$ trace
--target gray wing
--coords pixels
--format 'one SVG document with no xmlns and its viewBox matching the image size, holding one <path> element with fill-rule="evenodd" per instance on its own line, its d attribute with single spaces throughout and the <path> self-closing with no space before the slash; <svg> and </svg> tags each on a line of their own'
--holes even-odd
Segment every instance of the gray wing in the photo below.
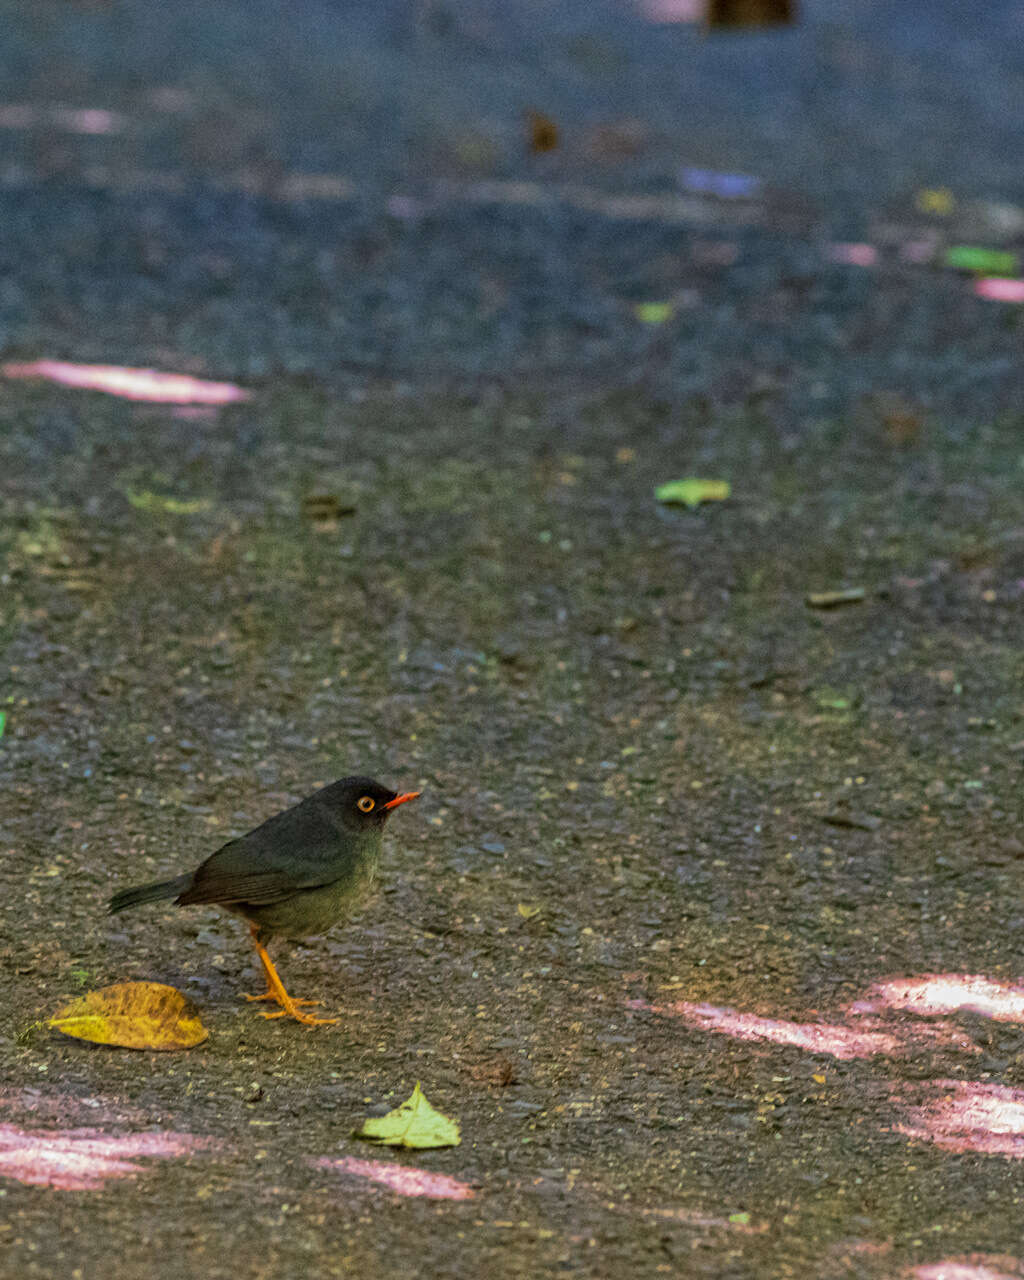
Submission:
<svg viewBox="0 0 1024 1280">
<path fill-rule="evenodd" d="M 224 845 L 198 867 L 190 885 L 176 900 L 177 904 L 237 904 L 268 905 L 288 899 L 298 892 L 334 882 L 345 875 L 349 859 L 344 856 L 340 833 L 319 805 L 307 801 L 272 818 L 247 835 Z"/>
</svg>

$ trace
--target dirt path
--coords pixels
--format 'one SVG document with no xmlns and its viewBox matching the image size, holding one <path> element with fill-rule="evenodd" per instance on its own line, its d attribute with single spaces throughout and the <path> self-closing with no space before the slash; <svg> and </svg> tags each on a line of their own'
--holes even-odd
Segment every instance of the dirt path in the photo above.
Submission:
<svg viewBox="0 0 1024 1280">
<path fill-rule="evenodd" d="M 71 171 L 16 174 L 1 193 L 6 361 L 56 357 L 182 370 L 239 383 L 252 398 L 214 410 L 173 409 L 11 378 L 0 381 L 0 634 L 3 638 L 0 959 L 7 998 L 0 1039 L 0 1273 L 14 1277 L 559 1276 L 853 1277 L 977 1280 L 1023 1276 L 1020 1194 L 1024 1120 L 1020 766 L 1024 743 L 1019 309 L 973 298 L 970 278 L 899 254 L 937 226 L 944 245 L 968 225 L 920 212 L 901 190 L 897 231 L 880 203 L 855 231 L 881 245 L 877 271 L 827 260 L 844 210 L 771 190 L 744 208 L 673 194 L 629 213 L 611 179 L 538 172 L 484 201 L 475 171 L 389 206 L 386 192 L 293 201 L 279 185 L 210 187 L 199 156 L 180 190 L 139 165 L 100 175 L 75 151 Z M 358 769 L 425 794 L 389 831 L 383 890 L 355 924 L 279 957 L 287 985 L 343 1017 L 320 1031 L 263 1021 L 239 996 L 259 980 L 242 927 L 211 912 L 158 908 L 108 919 L 103 904 L 115 888 L 180 871 L 321 783 Z M 170 982 L 199 1003 L 211 1037 L 187 1055 L 148 1055 L 93 1048 L 50 1033 L 41 1021 L 79 992 L 129 978 Z M 433 1103 L 462 1122 L 462 1146 L 427 1154 L 367 1150 L 351 1130 L 406 1098 L 417 1079 Z M 688 474 L 731 481 L 732 499 L 690 511 L 657 504 L 655 486 Z M 813 609 L 807 594 L 862 587 L 860 602 Z M 303 500 L 332 495 L 342 514 L 316 523 Z M 650 324 L 633 305 L 668 301 L 670 314 Z M 445 1177 L 409 1188 L 404 1167 Z"/>
<path fill-rule="evenodd" d="M 354 407 L 283 390 L 200 426 L 94 398 L 80 404 L 75 444 L 44 476 L 9 466 L 5 952 L 12 1032 L 4 1047 L 5 1119 L 23 1129 L 192 1134 L 198 1149 L 77 1195 L 6 1185 L 10 1251 L 22 1275 L 90 1264 L 115 1248 L 123 1275 L 141 1275 L 184 1247 L 195 1274 L 284 1274 L 313 1256 L 322 1274 L 430 1273 L 533 1272 L 889 1275 L 905 1261 L 1016 1249 L 1016 1157 L 1022 1153 L 1021 989 L 925 989 L 921 1016 L 884 991 L 875 1013 L 850 1012 L 881 979 L 952 973 L 1013 985 L 1020 915 L 1016 787 L 1021 735 L 1015 424 L 951 441 L 937 430 L 907 450 L 829 432 L 753 470 L 741 460 L 764 435 L 752 421 L 708 451 L 696 422 L 672 427 L 639 399 L 630 428 L 598 401 L 551 450 L 546 414 L 525 400 L 496 404 L 481 432 L 472 402 L 375 396 Z M 179 869 L 317 783 L 356 767 L 426 791 L 416 814 L 391 833 L 384 892 L 357 924 L 282 959 L 291 985 L 346 1012 L 339 1027 L 318 1032 L 263 1022 L 237 998 L 255 979 L 242 930 L 214 915 L 162 909 L 106 920 L 102 904 L 112 887 Z M 171 982 L 200 1002 L 212 1036 L 190 1055 L 149 1057 L 82 1047 L 31 1025 L 78 991 L 131 977 Z M 476 1193 L 461 1203 L 408 1200 L 316 1161 L 369 1156 L 348 1134 L 367 1112 L 397 1103 L 416 1081 L 464 1126 L 460 1149 L 393 1161 L 451 1175 Z M 659 510 L 652 485 L 701 447 L 704 469 L 733 478 L 736 500 L 692 513 Z M 131 506 L 121 478 L 143 470 L 178 499 L 209 498 L 208 509 L 185 515 Z M 358 510 L 321 533 L 299 513 L 312 474 L 319 489 L 345 488 Z M 59 390 L 8 394 L 8 423 L 30 423 L 65 402 Z M 807 609 L 805 591 L 863 584 L 866 600 L 828 613 Z M 260 430 L 244 467 L 229 446 L 248 421 Z M 182 433 L 195 433 L 199 455 L 183 462 Z"/>
</svg>

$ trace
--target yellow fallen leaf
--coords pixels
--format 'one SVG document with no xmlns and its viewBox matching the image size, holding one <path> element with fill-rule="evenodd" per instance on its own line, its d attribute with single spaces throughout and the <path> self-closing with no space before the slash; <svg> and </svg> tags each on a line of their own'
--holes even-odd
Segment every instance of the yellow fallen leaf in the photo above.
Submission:
<svg viewBox="0 0 1024 1280">
<path fill-rule="evenodd" d="M 805 598 L 806 604 L 810 607 L 822 609 L 831 609 L 845 604 L 861 602 L 865 599 L 866 593 L 865 588 L 859 587 L 832 591 L 809 593 Z"/>
<path fill-rule="evenodd" d="M 396 1109 L 382 1117 L 368 1118 L 353 1136 L 386 1145 L 423 1149 L 460 1145 L 461 1138 L 458 1124 L 432 1107 L 423 1094 L 417 1081 L 412 1095 Z"/>
<path fill-rule="evenodd" d="M 920 190 L 917 194 L 916 201 L 917 207 L 921 212 L 937 214 L 943 216 L 949 215 L 955 207 L 955 199 L 952 192 L 946 188 L 929 189 L 925 188 Z"/>
<path fill-rule="evenodd" d="M 533 918 L 540 914 L 543 906 L 521 902 L 517 904 L 517 909 L 518 913 L 525 921 Z"/>
<path fill-rule="evenodd" d="M 191 1048 L 203 1042 L 209 1035 L 194 1004 L 174 988 L 163 984 L 127 981 L 87 993 L 62 1009 L 49 1022 L 49 1026 L 69 1036 L 95 1043 L 135 1049 L 169 1051 Z"/>
</svg>

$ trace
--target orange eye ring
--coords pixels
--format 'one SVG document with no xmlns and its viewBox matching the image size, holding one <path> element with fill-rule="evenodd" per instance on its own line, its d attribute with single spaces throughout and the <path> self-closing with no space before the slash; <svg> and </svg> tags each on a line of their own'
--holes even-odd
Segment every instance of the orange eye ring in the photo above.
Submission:
<svg viewBox="0 0 1024 1280">
<path fill-rule="evenodd" d="M 371 813 L 376 806 L 376 802 L 372 797 L 363 795 L 357 802 L 357 806 L 363 813 Z"/>
</svg>

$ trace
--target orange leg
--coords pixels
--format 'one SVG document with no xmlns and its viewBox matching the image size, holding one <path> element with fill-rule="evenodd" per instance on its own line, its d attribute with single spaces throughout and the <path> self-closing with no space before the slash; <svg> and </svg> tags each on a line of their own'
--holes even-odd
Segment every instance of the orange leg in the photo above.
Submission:
<svg viewBox="0 0 1024 1280">
<path fill-rule="evenodd" d="M 250 928 L 254 946 L 264 969 L 269 989 L 264 994 L 257 996 L 248 995 L 244 998 L 251 1001 L 274 1000 L 280 1007 L 279 1011 L 262 1014 L 266 1019 L 274 1019 L 288 1016 L 306 1025 L 313 1026 L 335 1023 L 339 1020 L 335 1018 L 321 1019 L 301 1011 L 298 1006 L 304 1004 L 316 1004 L 318 1001 L 309 1001 L 289 996 L 266 950 L 258 940 L 258 927 L 252 924 Z"/>
<path fill-rule="evenodd" d="M 243 998 L 250 1002 L 257 1002 L 269 1000 L 277 1002 L 278 997 L 275 991 L 269 989 L 265 993 L 258 995 L 243 993 Z M 310 1000 L 302 998 L 291 997 L 291 1003 L 298 1006 L 302 1005 L 315 1006 L 321 1003 L 319 1000 Z"/>
</svg>

